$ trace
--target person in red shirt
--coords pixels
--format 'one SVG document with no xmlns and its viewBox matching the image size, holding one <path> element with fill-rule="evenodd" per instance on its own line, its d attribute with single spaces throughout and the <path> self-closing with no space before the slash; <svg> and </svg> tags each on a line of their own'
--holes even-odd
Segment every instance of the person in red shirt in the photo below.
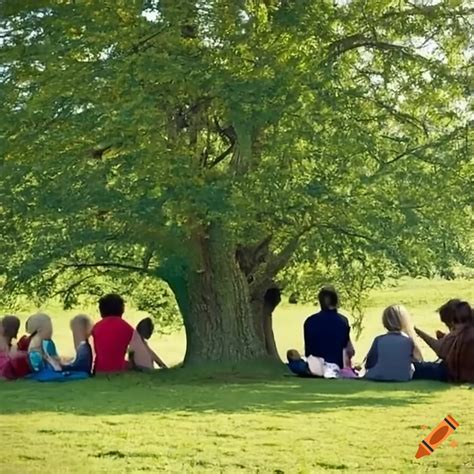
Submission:
<svg viewBox="0 0 474 474">
<path fill-rule="evenodd" d="M 119 372 L 127 369 L 127 364 L 125 357 L 127 350 L 132 338 L 134 331 L 133 327 L 124 320 L 122 318 L 125 308 L 125 304 L 123 298 L 116 294 L 109 294 L 102 297 L 99 301 L 99 309 L 102 320 L 95 324 L 92 330 L 92 334 L 96 358 L 95 356 L 94 373 Z"/>
</svg>

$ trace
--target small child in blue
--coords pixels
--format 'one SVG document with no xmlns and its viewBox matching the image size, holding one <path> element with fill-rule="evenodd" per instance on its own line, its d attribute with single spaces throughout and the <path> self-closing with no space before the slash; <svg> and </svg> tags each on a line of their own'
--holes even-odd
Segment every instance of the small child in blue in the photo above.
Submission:
<svg viewBox="0 0 474 474">
<path fill-rule="evenodd" d="M 299 376 L 312 376 L 307 361 L 300 355 L 298 351 L 294 349 L 287 350 L 288 367 L 291 372 Z"/>
<path fill-rule="evenodd" d="M 77 315 L 70 321 L 70 326 L 73 336 L 74 344 L 76 351 L 76 357 L 69 363 L 63 365 L 63 371 L 80 372 L 91 374 L 93 362 L 93 355 L 91 346 L 89 340 L 92 328 L 92 320 L 86 315 Z"/>
<path fill-rule="evenodd" d="M 55 345 L 52 339 L 53 328 L 51 319 L 47 314 L 39 313 L 29 317 L 27 324 L 27 331 L 31 334 L 28 350 L 28 361 L 33 372 L 39 372 L 46 368 L 55 371 L 61 371 L 61 367 Z"/>
<path fill-rule="evenodd" d="M 58 382 L 70 380 L 80 380 L 88 377 L 90 374 L 83 372 L 74 372 L 63 369 L 60 363 L 52 337 L 53 330 L 51 318 L 47 314 L 39 313 L 29 318 L 28 323 L 28 331 L 31 335 L 28 351 L 28 360 L 32 373 L 27 377 L 31 380 L 35 380 L 41 382 Z"/>
</svg>

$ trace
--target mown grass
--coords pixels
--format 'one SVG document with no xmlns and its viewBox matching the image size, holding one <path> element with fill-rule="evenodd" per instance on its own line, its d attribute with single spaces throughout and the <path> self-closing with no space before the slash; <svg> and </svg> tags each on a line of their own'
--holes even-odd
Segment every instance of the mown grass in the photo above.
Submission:
<svg viewBox="0 0 474 474">
<path fill-rule="evenodd" d="M 402 384 L 386 384 L 357 381 L 305 380 L 291 377 L 283 367 L 258 365 L 253 367 L 229 367 L 218 372 L 210 367 L 195 371 L 177 368 L 150 375 L 130 374 L 97 378 L 83 382 L 43 385 L 21 381 L 0 385 L 0 473 L 65 472 L 214 472 L 307 473 L 332 471 L 367 472 L 474 472 L 474 390 L 439 383 L 413 382 Z M 373 336 L 380 333 L 380 313 L 383 306 L 393 302 L 403 302 L 411 309 L 418 324 L 429 329 L 440 327 L 433 310 L 444 300 L 455 295 L 474 300 L 473 287 L 469 282 L 405 281 L 400 285 L 373 295 L 367 317 L 367 327 L 357 345 L 361 360 Z M 275 330 L 282 353 L 287 347 L 301 348 L 301 323 L 311 311 L 310 307 L 282 306 L 275 316 Z M 459 430 L 431 456 L 416 460 L 414 454 L 421 439 L 449 412 L 460 422 Z M 153 343 L 167 361 L 174 363 L 181 359 L 184 347 L 182 333 L 162 338 L 156 336 Z M 67 328 L 68 314 L 59 316 L 56 308 L 52 308 L 56 313 L 56 338 L 59 348 L 65 353 L 70 351 L 71 343 Z M 458 441 L 458 447 L 449 446 L 451 439 Z M 140 315 L 131 312 L 130 319 L 135 321 Z"/>
</svg>

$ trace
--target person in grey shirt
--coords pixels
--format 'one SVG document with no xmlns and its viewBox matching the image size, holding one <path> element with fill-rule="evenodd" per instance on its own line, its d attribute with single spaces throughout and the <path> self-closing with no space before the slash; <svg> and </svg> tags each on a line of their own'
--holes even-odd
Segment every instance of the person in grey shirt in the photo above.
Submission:
<svg viewBox="0 0 474 474">
<path fill-rule="evenodd" d="M 406 321 L 409 317 L 408 313 L 403 306 L 397 305 L 386 308 L 383 313 L 382 320 L 384 326 L 388 332 L 375 338 L 367 356 L 365 365 L 366 371 L 365 378 L 370 380 L 385 381 L 396 381 L 400 382 L 412 380 L 414 370 L 413 366 L 415 347 L 413 339 L 403 332 Z"/>
</svg>

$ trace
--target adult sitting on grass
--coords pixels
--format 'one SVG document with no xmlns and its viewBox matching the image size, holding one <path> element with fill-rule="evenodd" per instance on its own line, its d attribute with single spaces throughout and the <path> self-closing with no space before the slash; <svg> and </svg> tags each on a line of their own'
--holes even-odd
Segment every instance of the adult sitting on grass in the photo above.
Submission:
<svg viewBox="0 0 474 474">
<path fill-rule="evenodd" d="M 96 356 L 94 368 L 95 373 L 121 372 L 127 369 L 127 364 L 125 357 L 134 332 L 133 327 L 122 319 L 125 309 L 125 303 L 122 297 L 116 294 L 109 294 L 99 299 L 99 309 L 102 320 L 95 324 L 92 330 L 92 334 Z"/>
<path fill-rule="evenodd" d="M 459 383 L 469 382 L 474 383 L 474 318 L 473 311 L 470 305 L 466 301 L 454 302 L 452 300 L 446 304 L 452 309 L 453 308 L 451 329 L 449 333 L 440 339 L 435 339 L 420 329 L 415 328 L 416 332 L 433 350 L 442 361 L 436 362 L 415 364 L 415 374 L 414 378 L 431 380 L 448 381 Z M 444 309 L 448 306 L 444 305 Z"/>
<path fill-rule="evenodd" d="M 451 299 L 446 303 L 441 306 L 438 310 L 441 322 L 445 324 L 450 332 L 453 328 L 453 321 L 455 317 L 457 305 L 463 301 L 459 299 Z M 437 339 L 443 338 L 447 333 L 437 330 L 436 335 Z"/>
<path fill-rule="evenodd" d="M 322 287 L 318 295 L 321 311 L 307 318 L 304 324 L 304 330 L 305 352 L 306 357 L 311 356 L 320 357 L 327 363 L 332 363 L 338 365 L 341 370 L 344 366 L 344 350 L 349 360 L 354 356 L 354 350 L 350 338 L 350 326 L 347 318 L 337 312 L 339 300 L 336 290 L 332 286 Z"/>
</svg>

